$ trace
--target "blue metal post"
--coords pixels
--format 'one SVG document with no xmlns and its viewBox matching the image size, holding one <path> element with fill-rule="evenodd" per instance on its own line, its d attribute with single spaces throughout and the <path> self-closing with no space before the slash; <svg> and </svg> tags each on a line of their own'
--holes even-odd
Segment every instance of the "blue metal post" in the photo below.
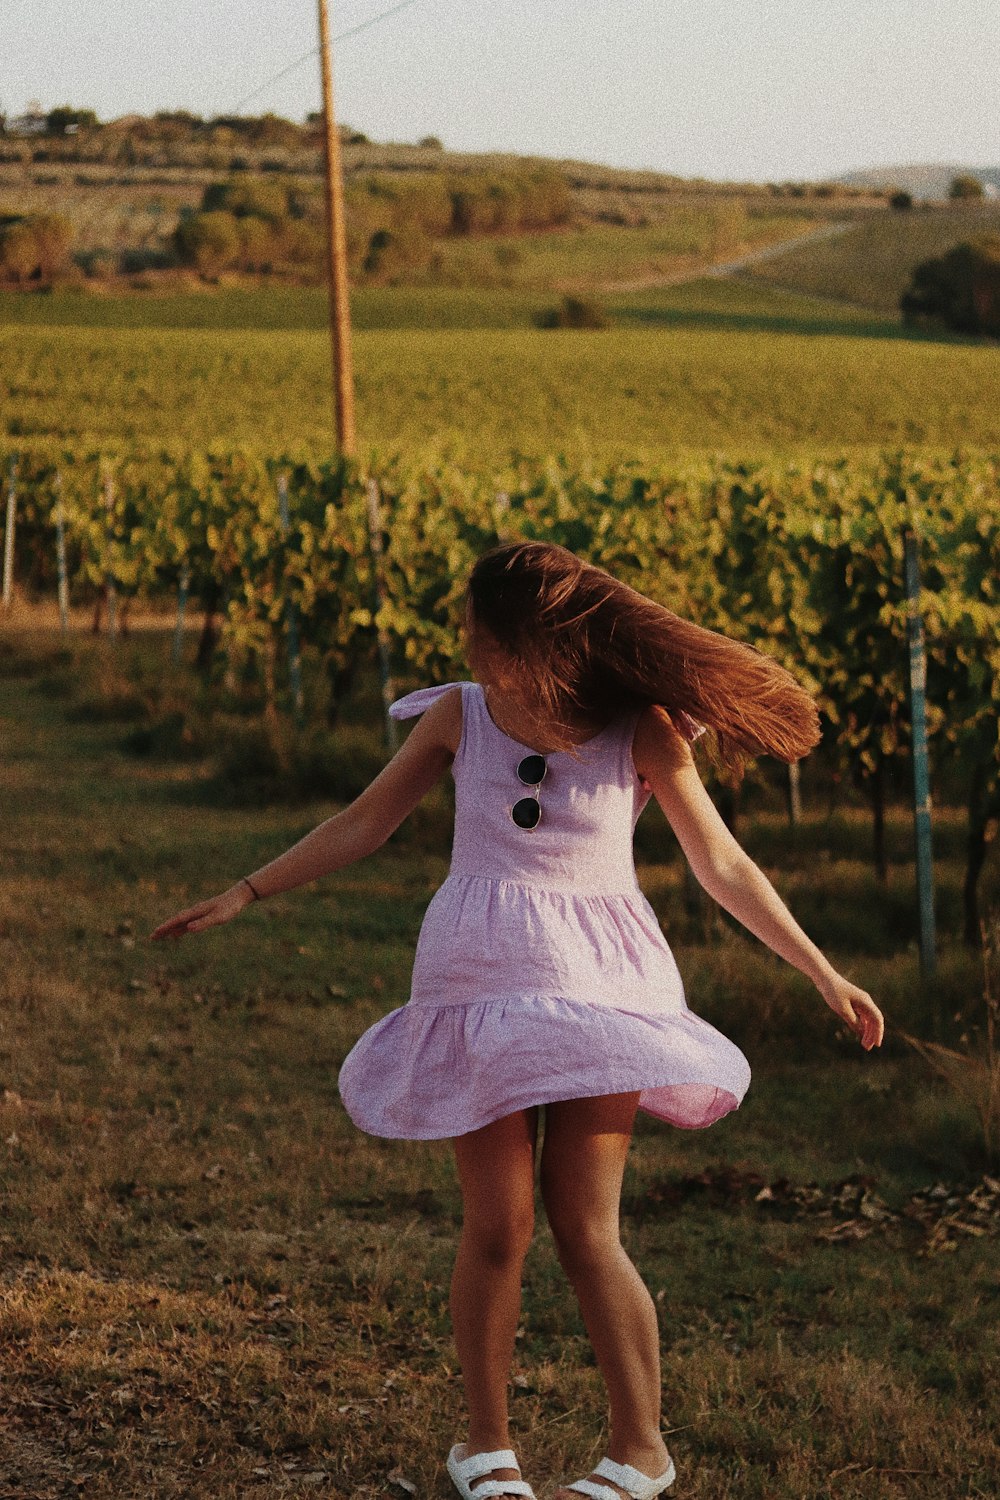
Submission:
<svg viewBox="0 0 1000 1500">
<path fill-rule="evenodd" d="M 916 856 L 920 925 L 921 972 L 928 978 L 935 970 L 935 931 L 930 792 L 926 724 L 926 661 L 923 625 L 919 609 L 920 579 L 916 536 L 908 527 L 903 531 L 905 576 L 908 607 L 912 739 Z"/>
<path fill-rule="evenodd" d="M 297 722 L 301 723 L 304 711 L 304 700 L 301 677 L 301 670 L 296 608 L 293 601 L 289 599 L 286 605 L 285 617 L 290 686 L 294 716 Z M 283 540 L 287 538 L 290 528 L 287 474 L 279 475 L 278 484 L 279 514 Z"/>
<path fill-rule="evenodd" d="M 186 607 L 190 583 L 190 568 L 186 560 L 182 565 L 179 578 L 177 613 L 174 635 L 172 657 L 174 666 L 178 666 L 182 660 L 183 648 L 183 639 Z"/>
<path fill-rule="evenodd" d="M 109 565 L 111 550 L 114 538 L 114 480 L 109 470 L 104 476 L 104 500 L 106 511 L 105 549 L 105 583 L 107 606 L 109 639 L 113 642 L 117 639 L 117 591 L 114 575 Z"/>
<path fill-rule="evenodd" d="M 62 475 L 57 471 L 54 482 L 55 492 L 55 518 L 57 553 L 58 591 L 61 631 L 64 639 L 68 632 L 68 583 L 66 559 L 64 513 L 62 494 Z"/>
<path fill-rule="evenodd" d="M 375 613 L 379 611 L 386 598 L 383 570 L 382 521 L 380 495 L 377 481 L 371 478 L 367 486 L 367 505 L 369 540 L 373 574 L 373 598 Z M 388 633 L 382 628 L 377 628 L 377 642 L 380 670 L 381 687 L 385 721 L 386 744 L 390 754 L 395 754 L 399 744 L 399 733 L 397 723 L 389 714 L 389 707 L 396 695 L 391 672 L 389 641 Z"/>
</svg>

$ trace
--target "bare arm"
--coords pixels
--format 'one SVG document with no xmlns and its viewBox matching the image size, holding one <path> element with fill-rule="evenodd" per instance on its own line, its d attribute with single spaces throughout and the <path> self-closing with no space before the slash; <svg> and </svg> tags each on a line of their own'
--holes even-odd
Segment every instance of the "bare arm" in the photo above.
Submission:
<svg viewBox="0 0 1000 1500">
<path fill-rule="evenodd" d="M 358 798 L 341 812 L 323 822 L 292 847 L 267 864 L 250 873 L 248 879 L 261 899 L 305 884 L 368 855 L 381 846 L 447 770 L 458 747 L 461 731 L 461 691 L 458 687 L 438 700 L 424 713 L 392 760 Z M 177 914 L 152 932 L 151 938 L 176 937 L 226 922 L 257 898 L 243 878 L 220 895 Z"/>
<path fill-rule="evenodd" d="M 771 949 L 806 974 L 817 987 L 828 1005 L 855 1031 L 867 1051 L 882 1042 L 885 1019 L 871 997 L 840 975 L 796 922 L 775 889 L 730 833 L 703 785 L 689 747 L 661 709 L 649 709 L 640 719 L 632 749 L 637 772 L 646 780 L 666 816 L 699 883 L 722 906 Z"/>
</svg>

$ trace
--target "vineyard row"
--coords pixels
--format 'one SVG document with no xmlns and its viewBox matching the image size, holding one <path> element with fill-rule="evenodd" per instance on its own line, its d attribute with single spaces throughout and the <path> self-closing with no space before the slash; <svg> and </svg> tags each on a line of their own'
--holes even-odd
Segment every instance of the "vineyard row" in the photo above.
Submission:
<svg viewBox="0 0 1000 1500">
<path fill-rule="evenodd" d="M 866 786 L 879 827 L 889 765 L 909 749 L 910 717 L 903 533 L 909 527 L 918 537 L 927 659 L 927 720 L 934 766 L 964 787 L 971 823 L 966 935 L 976 932 L 975 886 L 991 826 L 1000 806 L 1000 456 L 935 458 L 907 452 L 803 466 L 741 466 L 721 462 L 681 475 L 620 466 L 604 473 L 572 473 L 556 462 L 523 462 L 496 476 L 392 463 L 373 476 L 350 463 L 248 453 L 126 454 L 31 450 L 4 455 L 8 494 L 16 494 L 14 566 L 19 587 L 33 594 L 56 591 L 61 534 L 67 589 L 81 602 L 111 588 L 119 598 L 191 597 L 204 611 L 203 666 L 216 646 L 212 626 L 219 621 L 221 644 L 238 658 L 271 653 L 292 627 L 303 651 L 333 684 L 343 684 L 377 635 L 385 657 L 414 681 L 435 681 L 461 671 L 460 628 L 464 582 L 475 557 L 499 539 L 523 535 L 561 543 L 679 613 L 751 643 L 781 661 L 816 695 L 824 716 L 824 749 Z"/>
</svg>

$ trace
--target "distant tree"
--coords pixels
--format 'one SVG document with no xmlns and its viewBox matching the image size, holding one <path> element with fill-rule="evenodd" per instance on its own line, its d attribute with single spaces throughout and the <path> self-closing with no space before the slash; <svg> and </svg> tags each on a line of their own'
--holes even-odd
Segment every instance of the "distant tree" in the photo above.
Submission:
<svg viewBox="0 0 1000 1500">
<path fill-rule="evenodd" d="M 958 332 L 1000 336 L 1000 234 L 985 234 L 957 245 L 942 256 L 925 261 L 915 268 L 911 285 L 901 299 L 901 309 L 907 322 L 937 321 Z"/>
<path fill-rule="evenodd" d="M 339 124 L 338 129 L 338 135 L 342 145 L 369 144 L 369 139 L 367 135 L 346 124 Z M 324 117 L 321 112 L 307 117 L 307 123 L 314 125 L 319 128 L 323 127 Z"/>
<path fill-rule="evenodd" d="M 970 174 L 960 174 L 953 178 L 949 190 L 949 198 L 953 200 L 978 199 L 983 198 L 983 185 L 979 178 Z"/>
<path fill-rule="evenodd" d="M 911 210 L 913 206 L 913 195 L 909 191 L 901 189 L 894 190 L 889 199 L 889 205 L 895 212 L 903 212 Z"/>
<path fill-rule="evenodd" d="M 189 126 L 195 128 L 204 125 L 204 118 L 200 115 L 183 110 L 176 110 L 172 111 L 157 111 L 153 119 L 159 122 Z"/>
<path fill-rule="evenodd" d="M 180 141 L 187 141 L 196 136 L 205 129 L 205 122 L 202 116 L 183 110 L 157 112 L 150 124 L 158 140 L 175 142 Z"/>
<path fill-rule="evenodd" d="M 71 128 L 81 129 L 96 128 L 99 123 L 96 113 L 89 109 L 75 109 L 68 105 L 64 105 L 49 111 L 45 118 L 46 133 L 53 136 L 65 135 Z"/>
<path fill-rule="evenodd" d="M 443 150 L 443 145 L 441 139 L 435 135 L 428 135 L 421 138 L 418 142 L 418 146 L 425 149 L 438 151 Z"/>
<path fill-rule="evenodd" d="M 347 124 L 341 123 L 336 127 L 341 145 L 364 144 L 369 144 L 368 136 Z M 324 128 L 324 114 L 320 111 L 307 113 L 305 121 L 305 128 L 313 136 Z"/>
<path fill-rule="evenodd" d="M 208 122 L 214 136 L 221 140 L 228 139 L 230 135 L 254 145 L 267 147 L 280 146 L 296 147 L 302 141 L 302 127 L 287 119 L 272 113 L 259 116 L 226 115 L 214 117 Z"/>
</svg>

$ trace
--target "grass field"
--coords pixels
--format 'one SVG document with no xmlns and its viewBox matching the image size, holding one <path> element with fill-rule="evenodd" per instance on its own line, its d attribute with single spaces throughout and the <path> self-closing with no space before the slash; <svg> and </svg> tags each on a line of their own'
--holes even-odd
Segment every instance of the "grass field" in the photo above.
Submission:
<svg viewBox="0 0 1000 1500">
<path fill-rule="evenodd" d="M 43 295 L 0 294 L 0 326 L 122 328 L 159 328 L 279 331 L 328 329 L 328 298 L 324 288 L 227 286 L 190 288 L 169 293 L 105 295 L 67 288 Z M 849 305 L 831 306 L 806 295 L 730 279 L 704 278 L 631 292 L 608 293 L 599 298 L 614 323 L 623 325 L 670 326 L 738 331 L 748 329 L 799 333 L 836 332 L 911 338 L 895 314 L 875 314 Z M 531 328 L 539 314 L 556 306 L 559 299 L 547 291 L 470 287 L 383 287 L 355 289 L 351 296 L 352 325 L 356 330 L 390 329 Z"/>
<path fill-rule="evenodd" d="M 743 456 L 808 454 L 899 445 L 990 447 L 1000 442 L 1000 364 L 992 346 L 893 337 L 889 323 L 872 326 L 799 298 L 755 297 L 723 283 L 621 297 L 623 325 L 599 332 L 545 331 L 523 328 L 359 328 L 354 341 L 361 451 L 444 450 L 474 465 L 500 466 L 512 448 L 534 454 L 559 451 L 578 461 L 633 457 L 659 460 L 721 452 Z M 319 329 L 141 329 L 8 327 L 0 333 L 0 355 L 7 392 L 2 415 L 8 437 L 49 440 L 265 446 L 274 452 L 296 446 L 320 454 L 330 446 L 328 339 Z"/>
<path fill-rule="evenodd" d="M 583 225 L 550 233 L 481 239 L 458 237 L 438 241 L 433 277 L 446 284 L 463 287 L 506 285 L 531 289 L 588 291 L 630 280 L 679 275 L 723 259 L 794 238 L 812 228 L 812 220 L 792 213 L 758 209 L 748 215 L 742 200 L 736 199 L 714 204 L 710 202 L 679 203 L 661 222 L 629 228 L 606 225 Z"/>
<path fill-rule="evenodd" d="M 6 829 L 0 866 L 1 1193 L 0 1335 L 5 1351 L 0 1496 L 240 1500 L 303 1493 L 340 1497 L 448 1496 L 443 1456 L 461 1433 L 459 1385 L 444 1305 L 460 1205 L 447 1145 L 373 1141 L 350 1127 L 335 1092 L 336 1069 L 360 1030 L 403 1000 L 421 911 L 447 866 L 448 799 L 440 793 L 370 861 L 252 910 L 233 927 L 163 950 L 143 936 L 166 915 L 271 856 L 332 810 L 331 804 L 224 809 L 212 793 L 212 763 L 137 760 L 121 750 L 128 724 L 99 711 L 119 683 L 164 670 L 165 641 L 140 631 L 116 650 L 81 633 L 67 647 L 21 613 L 1 650 Z M 733 1036 L 749 1055 L 755 1078 L 742 1109 L 704 1133 L 640 1122 L 626 1179 L 624 1238 L 661 1310 L 665 1428 L 690 1500 L 953 1500 L 994 1495 L 999 1455 L 996 1238 L 894 1214 L 941 1178 L 957 1203 L 987 1166 L 974 1112 L 927 1073 L 897 1033 L 926 1030 L 931 997 L 946 1006 L 948 1039 L 981 1020 L 979 964 L 945 936 L 937 986 L 923 989 L 910 941 L 913 877 L 908 814 L 890 812 L 890 887 L 880 894 L 867 872 L 867 822 L 846 802 L 830 817 L 805 767 L 806 823 L 796 837 L 765 801 L 747 826 L 745 842 L 816 937 L 887 1012 L 886 1045 L 868 1056 L 846 1037 L 802 978 L 719 921 L 674 942 L 692 1006 Z M 514 1439 L 541 1498 L 563 1477 L 583 1473 L 604 1448 L 603 1400 L 575 1306 L 542 1227 L 529 1258 L 513 1400 Z M 681 867 L 671 837 L 649 812 L 639 826 L 640 878 L 669 934 L 685 932 Z M 961 874 L 962 817 L 938 808 L 938 878 L 952 908 Z M 813 1211 L 779 1185 L 820 1184 Z M 755 1202 L 761 1183 L 778 1184 L 773 1204 Z"/>
<path fill-rule="evenodd" d="M 859 304 L 881 312 L 895 312 L 917 264 L 929 258 L 939 256 L 962 241 L 979 234 L 1000 231 L 1000 204 L 987 200 L 980 204 L 919 207 L 904 213 L 884 213 L 859 217 L 846 234 L 796 249 L 778 258 L 761 262 L 744 274 L 752 281 Z"/>
</svg>

